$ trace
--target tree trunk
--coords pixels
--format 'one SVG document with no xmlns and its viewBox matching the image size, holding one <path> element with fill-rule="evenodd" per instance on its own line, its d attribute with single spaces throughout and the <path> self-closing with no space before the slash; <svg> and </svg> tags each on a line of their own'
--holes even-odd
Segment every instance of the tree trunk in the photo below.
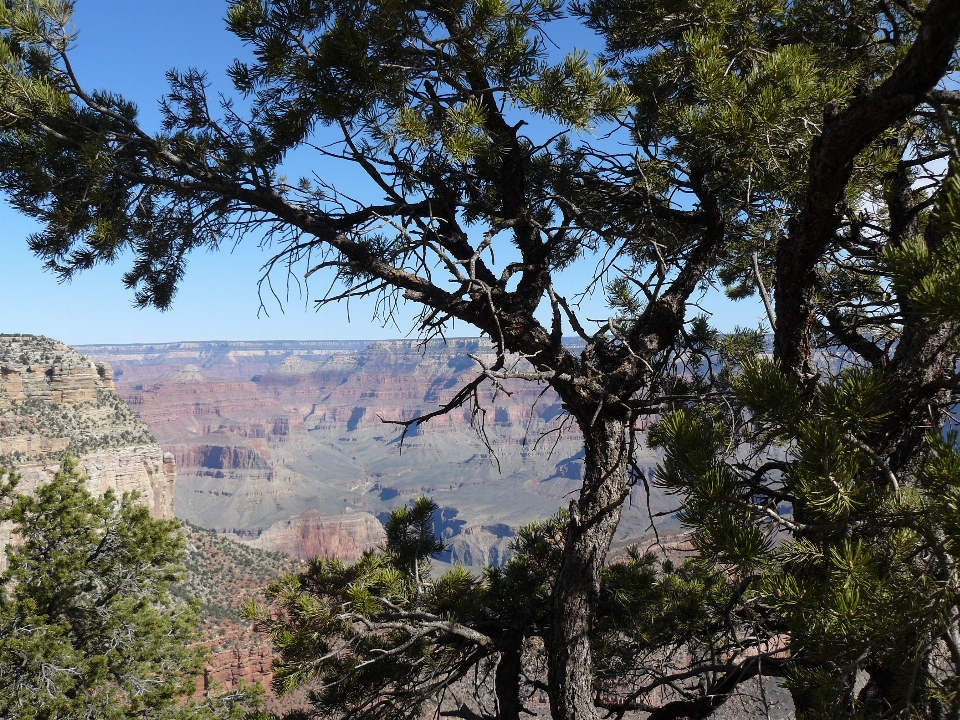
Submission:
<svg viewBox="0 0 960 720">
<path fill-rule="evenodd" d="M 627 483 L 628 448 L 625 416 L 612 414 L 578 419 L 584 435 L 585 473 L 580 499 L 570 503 L 570 521 L 567 529 L 563 556 L 553 596 L 553 622 L 548 650 L 548 682 L 552 717 L 556 720 L 592 720 L 598 717 L 594 704 L 592 681 L 591 637 L 600 584 L 600 576 L 609 546 L 618 524 Z"/>
<path fill-rule="evenodd" d="M 507 631 L 498 646 L 500 657 L 495 674 L 495 688 L 497 699 L 497 720 L 520 720 L 521 712 L 523 708 L 520 695 L 520 678 L 523 670 L 522 663 L 523 637 L 521 633 L 513 631 Z"/>
</svg>

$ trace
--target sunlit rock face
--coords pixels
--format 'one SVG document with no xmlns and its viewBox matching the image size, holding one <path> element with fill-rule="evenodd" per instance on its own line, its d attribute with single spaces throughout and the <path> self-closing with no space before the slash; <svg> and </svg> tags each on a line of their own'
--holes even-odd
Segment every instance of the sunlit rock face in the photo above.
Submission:
<svg viewBox="0 0 960 720">
<path fill-rule="evenodd" d="M 127 407 L 117 394 L 113 382 L 113 371 L 107 363 L 97 362 L 67 346 L 45 337 L 26 335 L 0 335 L 0 464 L 14 468 L 21 476 L 20 490 L 30 491 L 52 478 L 67 451 L 78 457 L 80 470 L 88 477 L 88 488 L 97 495 L 111 488 L 118 493 L 137 492 L 154 517 L 174 517 L 175 460 L 172 454 L 164 452 L 144 424 Z M 0 564 L 5 563 L 3 549 L 10 540 L 10 526 L 0 526 Z"/>
<path fill-rule="evenodd" d="M 385 538 L 383 527 L 376 517 L 366 512 L 350 512 L 335 516 L 323 516 L 315 510 L 309 509 L 292 518 L 275 523 L 261 532 L 248 544 L 263 549 L 282 553 L 304 561 L 320 556 L 327 559 L 339 558 L 346 561 L 356 561 L 364 551 L 372 550 L 382 545 Z"/>
<path fill-rule="evenodd" d="M 413 419 L 434 412 L 477 374 L 478 365 L 470 355 L 492 363 L 495 350 L 488 341 L 468 338 L 421 344 L 415 341 L 351 342 L 203 343 L 85 347 L 83 351 L 112 366 L 119 393 L 178 463 L 177 516 L 265 549 L 280 550 L 297 556 L 343 554 L 348 560 L 382 540 L 375 518 L 382 522 L 391 509 L 423 494 L 432 497 L 443 509 L 437 528 L 449 547 L 439 560 L 469 565 L 500 564 L 509 557 L 512 538 L 521 525 L 551 515 L 576 497 L 582 474 L 582 440 L 556 395 L 543 385 L 519 381 L 484 387 L 477 398 L 481 411 L 473 416 L 470 403 L 423 425 L 411 427 L 401 443 L 401 428 L 386 421 Z M 628 500 L 618 540 L 642 534 L 649 523 L 643 492 Z M 671 508 L 661 496 L 652 495 L 653 513 Z M 641 460 L 647 472 L 657 462 L 653 454 Z M 473 427 L 480 424 L 489 448 Z"/>
</svg>

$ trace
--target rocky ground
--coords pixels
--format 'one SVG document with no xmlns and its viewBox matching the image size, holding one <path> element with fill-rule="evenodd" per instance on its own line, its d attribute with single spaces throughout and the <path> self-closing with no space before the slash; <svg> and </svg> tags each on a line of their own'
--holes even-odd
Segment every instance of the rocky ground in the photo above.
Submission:
<svg viewBox="0 0 960 720">
<path fill-rule="evenodd" d="M 241 682 L 248 684 L 259 683 L 267 690 L 267 705 L 272 710 L 291 709 L 303 703 L 302 695 L 279 699 L 270 688 L 273 654 L 269 639 L 254 632 L 252 624 L 242 617 L 243 605 L 250 601 L 265 602 L 265 588 L 284 572 L 297 572 L 301 567 L 299 562 L 283 554 L 267 552 L 245 546 L 206 530 L 185 523 L 187 546 L 184 578 L 173 587 L 174 595 L 186 601 L 196 599 L 200 601 L 204 643 L 210 650 L 210 657 L 198 686 L 198 692 L 215 687 L 222 691 L 235 690 Z"/>
</svg>

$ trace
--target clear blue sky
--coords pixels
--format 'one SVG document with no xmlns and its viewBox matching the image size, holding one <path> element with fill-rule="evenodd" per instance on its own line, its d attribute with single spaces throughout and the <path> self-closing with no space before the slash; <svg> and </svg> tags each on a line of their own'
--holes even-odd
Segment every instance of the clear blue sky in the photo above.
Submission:
<svg viewBox="0 0 960 720">
<path fill-rule="evenodd" d="M 197 253 L 191 258 L 186 278 L 170 312 L 132 308 L 132 293 L 119 282 L 126 265 L 99 267 L 78 276 L 70 284 L 59 284 L 26 249 L 25 237 L 37 228 L 31 221 L 0 202 L 0 331 L 44 334 L 71 344 L 100 343 L 167 342 L 182 340 L 373 339 L 402 337 L 409 329 L 409 321 L 385 327 L 371 320 L 371 304 L 352 303 L 348 317 L 346 306 L 329 307 L 318 313 L 295 295 L 281 307 L 268 303 L 269 317 L 260 312 L 256 284 L 264 255 L 254 241 L 241 243 L 233 252 Z M 72 58 L 81 80 L 89 88 L 107 88 L 137 103 L 143 125 L 151 131 L 157 127 L 157 102 L 166 88 L 164 72 L 173 67 L 207 70 L 214 89 L 231 90 L 223 71 L 235 57 L 246 54 L 240 42 L 223 27 L 223 0 L 79 0 L 74 18 L 80 33 Z M 724 331 L 738 324 L 754 326 L 758 315 L 754 302 L 732 303 L 713 291 L 703 301 L 714 314 L 714 322 Z M 571 26 L 554 37 L 562 48 L 591 45 L 583 29 Z M 563 291 L 571 295 L 593 263 L 568 270 Z M 586 317 L 602 317 L 606 314 L 600 297 L 584 304 Z M 457 325 L 452 335 L 476 335 L 473 327 Z"/>
</svg>

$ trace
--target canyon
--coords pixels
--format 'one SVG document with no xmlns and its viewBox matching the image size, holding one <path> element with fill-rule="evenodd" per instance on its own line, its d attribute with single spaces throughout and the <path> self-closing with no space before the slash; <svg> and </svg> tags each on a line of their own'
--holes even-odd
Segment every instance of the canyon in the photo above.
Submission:
<svg viewBox="0 0 960 720">
<path fill-rule="evenodd" d="M 509 557 L 511 540 L 519 526 L 553 514 L 576 494 L 582 474 L 581 436 L 548 386 L 515 380 L 481 388 L 475 413 L 469 404 L 406 430 L 395 424 L 433 413 L 478 373 L 472 356 L 491 363 L 495 348 L 486 340 L 462 338 L 423 344 L 409 340 L 370 342 L 224 342 L 82 347 L 83 352 L 112 367 L 118 393 L 177 463 L 176 516 L 249 545 L 305 559 L 315 555 L 351 560 L 383 541 L 381 524 L 392 508 L 423 494 L 440 504 L 437 529 L 449 546 L 439 561 L 476 567 L 501 564 Z M 627 502 L 617 542 L 646 535 L 649 522 L 645 491 L 639 485 Z M 669 515 L 670 499 L 652 491 L 649 511 Z M 640 459 L 645 474 L 651 474 L 658 457 L 650 451 Z M 670 518 L 658 524 L 669 530 Z"/>
<path fill-rule="evenodd" d="M 17 491 L 30 492 L 53 477 L 67 451 L 75 456 L 91 493 L 101 495 L 109 489 L 119 494 L 135 491 L 154 517 L 171 519 L 174 515 L 176 480 L 175 456 L 161 448 L 148 429 L 118 396 L 113 382 L 114 370 L 105 362 L 96 362 L 65 345 L 40 335 L 0 335 L 0 466 L 14 470 L 21 478 Z M 259 682 L 267 688 L 266 701 L 271 710 L 290 709 L 297 699 L 279 700 L 270 690 L 272 650 L 268 639 L 258 636 L 240 614 L 244 601 L 263 601 L 266 586 L 283 572 L 297 571 L 299 565 L 288 557 L 251 548 L 186 524 L 185 576 L 174 586 L 174 595 L 184 602 L 200 600 L 202 642 L 211 652 L 198 683 L 200 692 L 214 688 L 235 690 L 241 682 Z M 18 542 L 10 522 L 0 524 L 0 572 L 6 568 L 6 545 Z"/>
<path fill-rule="evenodd" d="M 248 602 L 266 603 L 266 587 L 283 573 L 302 571 L 302 564 L 280 553 L 268 553 L 248 547 L 216 534 L 185 523 L 186 550 L 183 577 L 173 586 L 173 595 L 185 602 L 195 600 L 200 603 L 201 631 L 204 644 L 210 652 L 201 677 L 197 678 L 198 697 L 207 691 L 234 691 L 242 684 L 260 683 L 266 691 L 265 702 L 272 712 L 292 710 L 302 704 L 302 692 L 279 699 L 271 688 L 273 651 L 269 638 L 255 632 L 250 622 L 242 617 L 243 607 Z"/>
</svg>

